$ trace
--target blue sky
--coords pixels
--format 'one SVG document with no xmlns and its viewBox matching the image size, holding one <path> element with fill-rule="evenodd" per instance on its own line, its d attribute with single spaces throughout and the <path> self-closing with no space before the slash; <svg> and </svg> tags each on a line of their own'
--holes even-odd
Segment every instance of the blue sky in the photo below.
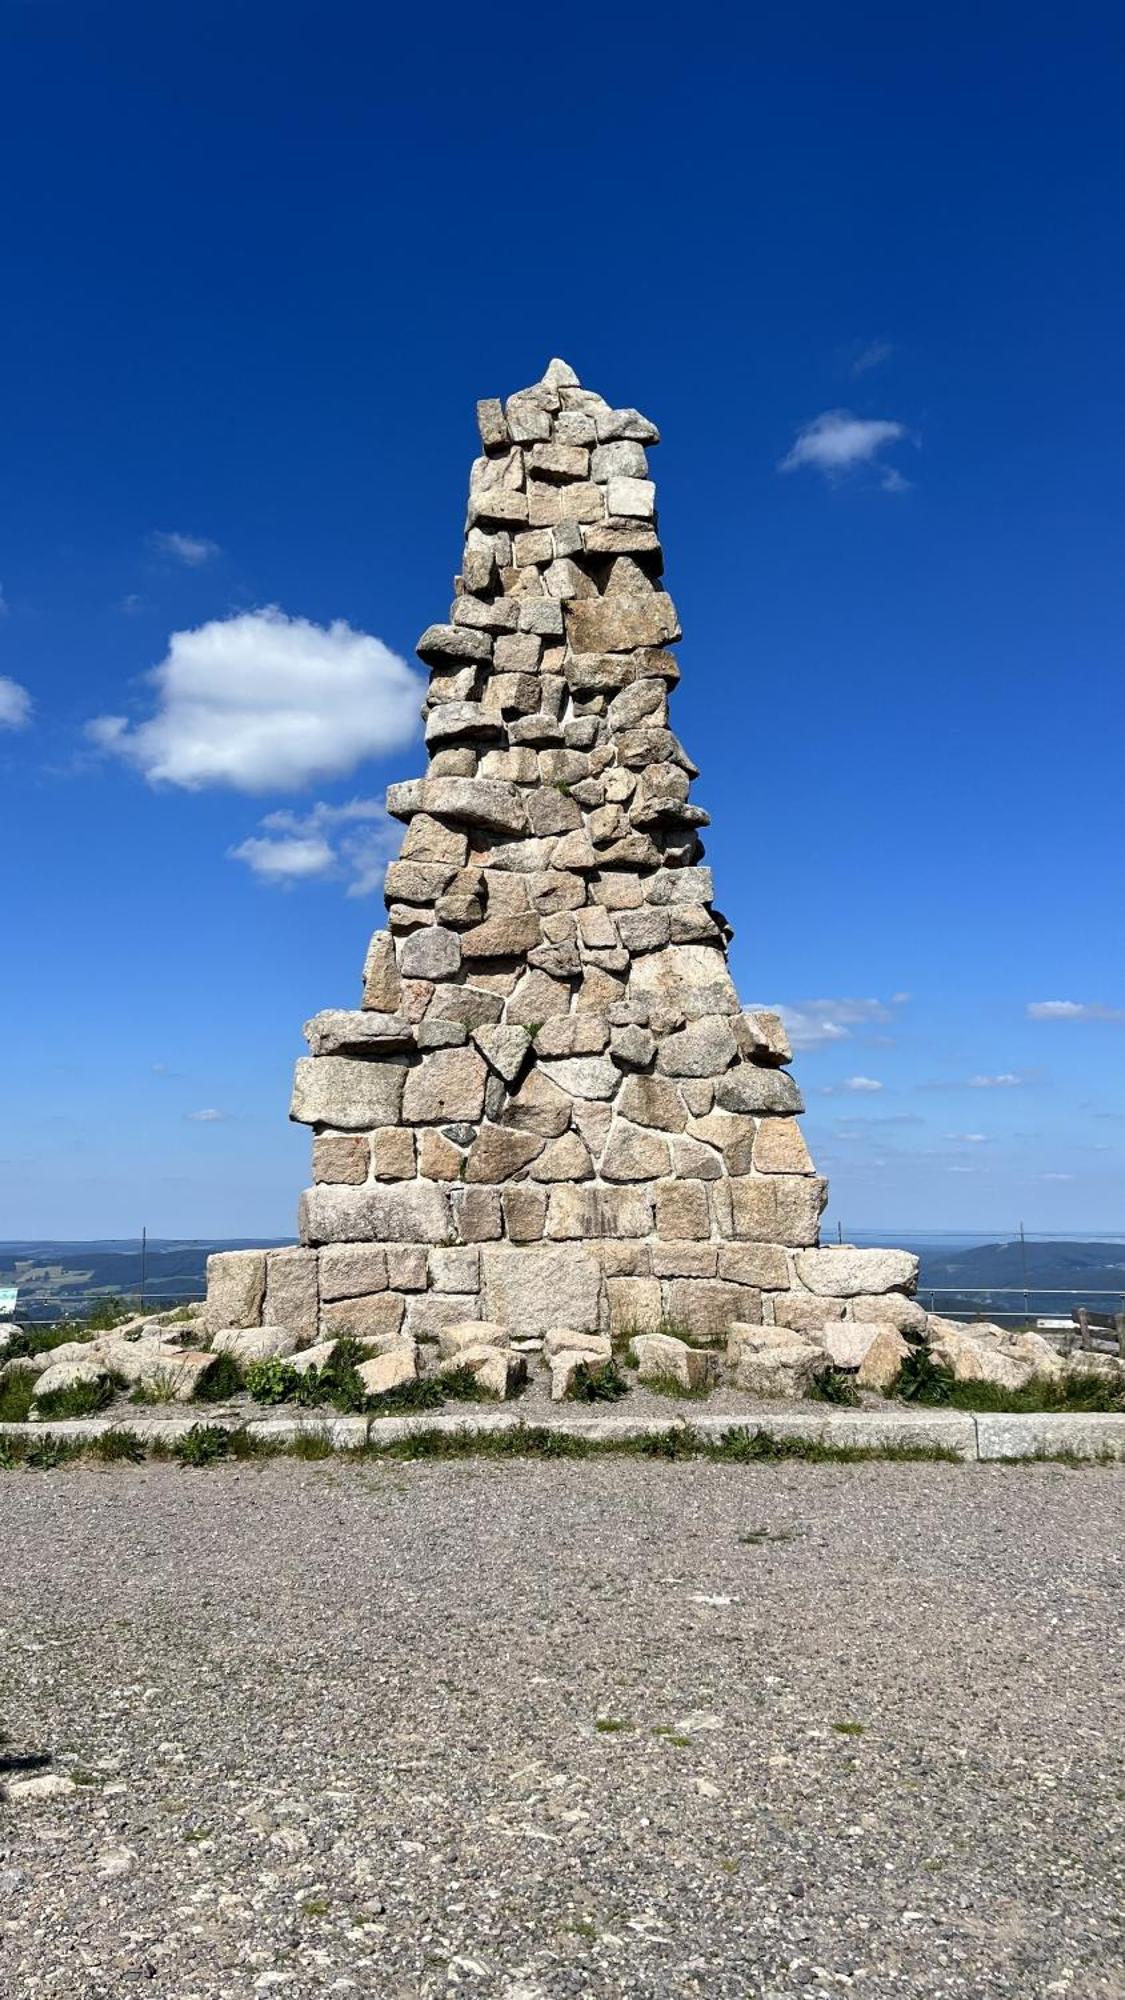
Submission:
<svg viewBox="0 0 1125 2000">
<path fill-rule="evenodd" d="M 301 1021 L 322 1005 L 353 1003 L 388 837 L 377 811 L 386 784 L 421 768 L 406 668 L 418 632 L 447 609 L 479 397 L 523 387 L 558 353 L 613 402 L 638 404 L 665 435 L 655 459 L 669 579 L 685 628 L 674 723 L 694 758 L 742 997 L 794 1009 L 812 1141 L 843 1226 L 1110 1229 L 1125 1225 L 1125 945 L 1121 927 L 1123 532 L 1122 16 L 1117 8 L 807 6 L 667 12 L 609 6 L 596 16 L 253 4 L 166 10 L 28 2 L 0 6 L 4 292 L 0 329 L 0 762 L 7 973 L 0 1235 L 290 1233 L 309 1142 L 284 1119 Z M 287 724 L 311 673 L 321 678 L 324 727 L 312 750 Z M 189 680 L 212 691 L 190 715 L 177 694 Z"/>
</svg>

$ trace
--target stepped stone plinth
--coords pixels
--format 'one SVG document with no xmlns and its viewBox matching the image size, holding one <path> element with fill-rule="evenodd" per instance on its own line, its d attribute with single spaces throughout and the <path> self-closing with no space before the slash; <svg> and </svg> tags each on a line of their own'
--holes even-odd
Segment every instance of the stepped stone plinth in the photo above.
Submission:
<svg viewBox="0 0 1125 2000">
<path fill-rule="evenodd" d="M 350 1331 L 378 1352 L 417 1353 L 447 1328 L 476 1320 L 530 1342 L 561 1326 L 582 1334 L 684 1332 L 696 1342 L 724 1343 L 732 1324 L 803 1334 L 855 1317 L 911 1325 L 916 1261 L 904 1253 L 817 1248 L 825 1193 L 796 1120 L 803 1108 L 781 1019 L 741 1008 L 727 963 L 731 929 L 717 907 L 700 835 L 709 815 L 690 796 L 697 769 L 669 723 L 680 623 L 665 585 L 649 456 L 659 433 L 636 409 L 612 407 L 557 360 L 535 386 L 477 408 L 483 451 L 472 465 L 462 566 L 448 620 L 428 626 L 417 648 L 431 674 L 425 714 L 426 776 L 390 787 L 386 805 L 406 830 L 386 877 L 387 921 L 369 943 L 360 1007 L 321 1012 L 305 1028 L 310 1054 L 298 1062 L 290 1116 L 313 1127 L 313 1185 L 302 1199 L 299 1249 L 214 1257 L 206 1315 L 213 1329 L 279 1324 L 304 1343 Z"/>
</svg>

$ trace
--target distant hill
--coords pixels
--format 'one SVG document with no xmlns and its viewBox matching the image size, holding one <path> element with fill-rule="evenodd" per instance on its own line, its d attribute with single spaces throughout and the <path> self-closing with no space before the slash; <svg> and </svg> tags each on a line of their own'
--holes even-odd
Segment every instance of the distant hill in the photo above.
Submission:
<svg viewBox="0 0 1125 2000">
<path fill-rule="evenodd" d="M 1032 1315 L 1069 1314 L 1073 1306 L 1085 1304 L 1098 1311 L 1125 1311 L 1125 1241 L 1018 1239 L 944 1247 L 922 1240 L 908 1246 L 916 1249 L 921 1259 L 920 1294 L 928 1306 L 928 1289 L 937 1291 L 934 1310 L 953 1309 L 961 1295 L 983 1292 L 987 1295 L 964 1300 L 967 1306 L 987 1311 L 990 1296 L 997 1310 L 1023 1311 L 1027 1296 L 1027 1309 Z"/>
<path fill-rule="evenodd" d="M 920 1297 L 938 1311 L 1027 1310 L 1030 1315 L 1066 1314 L 1082 1303 L 1101 1311 L 1125 1310 L 1125 1242 L 1059 1239 L 1021 1242 L 1018 1238 L 985 1243 L 914 1238 L 891 1231 L 879 1239 L 916 1250 L 921 1260 Z M 22 1314 L 38 1320 L 82 1316 L 94 1297 L 137 1297 L 141 1289 L 141 1249 L 136 1240 L 57 1241 L 29 1239 L 0 1243 L 0 1286 L 20 1286 L 16 1317 Z M 151 1239 L 146 1247 L 145 1300 L 152 1305 L 173 1305 L 203 1296 L 207 1255 L 217 1250 L 277 1246 L 292 1239 L 241 1238 L 222 1240 Z"/>
<path fill-rule="evenodd" d="M 59 1241 L 28 1239 L 0 1243 L 0 1287 L 19 1286 L 16 1320 L 23 1316 L 36 1320 L 82 1317 L 98 1297 L 139 1297 L 142 1287 L 142 1256 L 138 1240 Z M 291 1239 L 240 1239 L 218 1240 L 149 1239 L 144 1260 L 144 1297 L 151 1306 L 171 1306 L 203 1296 L 207 1256 L 215 1250 L 272 1247 Z"/>
</svg>

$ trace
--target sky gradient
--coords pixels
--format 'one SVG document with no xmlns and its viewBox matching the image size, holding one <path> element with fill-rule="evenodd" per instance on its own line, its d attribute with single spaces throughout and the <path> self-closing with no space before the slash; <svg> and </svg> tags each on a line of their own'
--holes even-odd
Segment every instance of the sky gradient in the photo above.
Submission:
<svg viewBox="0 0 1125 2000">
<path fill-rule="evenodd" d="M 378 873 L 399 837 L 379 815 L 385 785 L 422 769 L 412 643 L 449 605 L 479 396 L 511 394 L 561 354 L 590 386 L 655 418 L 665 439 L 653 456 L 669 582 L 685 627 L 672 723 L 699 766 L 719 903 L 736 928 L 732 963 L 743 999 L 789 1009 L 815 1158 L 832 1179 L 832 1227 L 1100 1230 L 1125 1226 L 1125 949 L 1121 921 L 1125 161 L 1121 10 L 952 6 L 919 19 L 865 4 L 676 14 L 610 6 L 593 27 L 511 8 L 402 17 L 352 5 L 92 10 L 59 2 L 0 6 L 5 302 L 0 321 L 0 752 L 7 971 L 0 1236 L 289 1234 L 309 1140 L 284 1117 L 302 1021 L 322 1006 L 355 1004 L 366 938 L 383 916 Z"/>
</svg>

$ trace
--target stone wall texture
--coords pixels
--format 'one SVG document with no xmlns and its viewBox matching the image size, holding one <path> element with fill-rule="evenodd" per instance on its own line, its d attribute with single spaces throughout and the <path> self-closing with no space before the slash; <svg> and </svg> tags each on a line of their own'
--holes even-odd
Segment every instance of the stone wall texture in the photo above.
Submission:
<svg viewBox="0 0 1125 2000">
<path fill-rule="evenodd" d="M 471 467 L 463 559 L 447 621 L 428 626 L 417 646 L 431 677 L 423 711 L 428 760 L 424 777 L 390 787 L 387 808 L 405 827 L 400 853 L 385 876 L 386 920 L 367 948 L 360 1007 L 323 1011 L 305 1026 L 310 1053 L 298 1062 L 290 1116 L 314 1128 L 313 1185 L 301 1202 L 301 1251 L 213 1258 L 207 1318 L 216 1327 L 292 1318 L 303 1342 L 348 1328 L 385 1341 L 438 1341 L 441 1328 L 480 1319 L 532 1340 L 560 1324 L 584 1333 L 677 1331 L 718 1344 L 733 1323 L 813 1330 L 839 1319 L 900 1320 L 917 1271 L 906 1253 L 818 1248 L 818 1223 L 827 1196 L 796 1121 L 803 1108 L 780 1018 L 741 1009 L 727 963 L 730 928 L 717 906 L 700 836 L 709 816 L 691 797 L 696 768 L 669 723 L 680 625 L 665 584 L 649 455 L 659 433 L 635 408 L 613 408 L 555 360 L 537 385 L 477 408 L 483 450 Z"/>
</svg>

